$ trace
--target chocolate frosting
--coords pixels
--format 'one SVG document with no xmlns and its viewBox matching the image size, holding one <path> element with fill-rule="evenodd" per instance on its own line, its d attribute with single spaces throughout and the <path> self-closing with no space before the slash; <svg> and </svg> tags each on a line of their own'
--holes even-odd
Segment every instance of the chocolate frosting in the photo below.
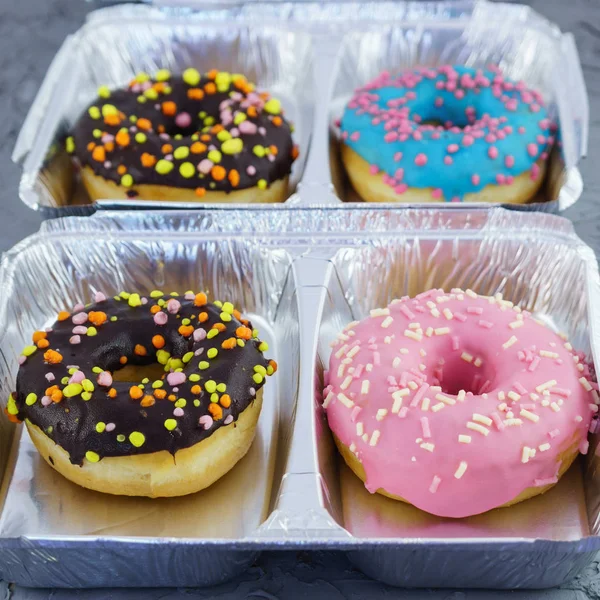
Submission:
<svg viewBox="0 0 600 600">
<path fill-rule="evenodd" d="M 211 190 L 229 192 L 256 186 L 263 189 L 288 175 L 298 151 L 292 140 L 290 124 L 285 120 L 280 103 L 266 93 L 255 93 L 254 86 L 241 75 L 213 71 L 201 76 L 195 69 L 187 69 L 182 76 L 173 76 L 166 70 L 159 71 L 152 79 L 146 74 L 139 74 L 127 88 L 113 91 L 100 87 L 99 95 L 79 118 L 67 143 L 67 150 L 75 155 L 81 164 L 90 167 L 95 174 L 128 188 L 129 196 L 137 195 L 135 187 L 138 183 L 195 189 L 200 197 Z"/>
<path fill-rule="evenodd" d="M 228 303 L 203 303 L 206 296 L 187 293 L 185 297 L 144 300 L 136 294 L 100 301 L 72 315 L 62 313 L 49 332 L 37 332 L 33 337 L 41 347 L 31 353 L 36 346 L 28 346 L 23 353 L 29 355 L 19 369 L 16 392 L 9 402 L 9 414 L 13 400 L 19 420 L 28 419 L 68 452 L 72 463 L 81 465 L 85 457 L 94 462 L 103 457 L 150 453 L 165 450 L 172 454 L 206 439 L 222 426 L 236 420 L 251 402 L 264 383 L 265 375 L 275 372 L 276 364 L 262 356 L 267 344 L 257 339 L 251 325 Z M 112 373 L 123 366 L 126 357 L 128 365 L 146 365 L 162 361 L 171 373 L 154 383 L 110 381 Z M 59 402 L 49 400 L 53 385 L 62 391 Z M 86 394 L 85 389 L 92 383 L 94 389 Z M 79 388 L 83 388 L 72 397 L 66 397 Z M 56 351 L 63 359 L 53 364 L 57 358 Z M 72 385 L 65 378 L 80 382 Z M 175 360 L 185 358 L 186 364 Z"/>
</svg>

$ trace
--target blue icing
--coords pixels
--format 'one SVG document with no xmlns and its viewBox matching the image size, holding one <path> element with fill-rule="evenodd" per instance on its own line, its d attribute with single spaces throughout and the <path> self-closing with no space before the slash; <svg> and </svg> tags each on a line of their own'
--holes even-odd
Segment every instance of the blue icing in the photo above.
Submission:
<svg viewBox="0 0 600 600">
<path fill-rule="evenodd" d="M 423 69 L 392 77 L 384 74 L 374 82 L 357 91 L 342 115 L 341 128 L 345 143 L 369 163 L 393 178 L 398 174 L 396 185 L 405 184 L 410 188 L 432 188 L 440 190 L 445 200 L 462 199 L 465 194 L 477 192 L 489 184 L 498 184 L 498 177 L 516 176 L 531 169 L 542 153 L 548 150 L 551 143 L 548 114 L 537 93 L 504 78 L 489 70 L 456 66 L 437 69 Z M 456 89 L 464 92 L 464 98 L 457 97 L 455 90 L 435 88 L 438 81 L 447 84 L 449 71 L 457 72 Z M 423 128 L 419 118 L 424 122 L 439 124 L 449 122 L 461 128 L 460 132 L 439 128 Z M 383 137 L 394 133 L 404 132 L 409 135 L 407 140 L 385 141 Z M 386 113 L 397 122 L 387 131 L 384 126 L 390 121 L 372 122 Z M 465 145 L 464 138 L 479 130 L 483 132 L 483 137 L 475 138 L 473 145 Z M 499 130 L 503 131 L 505 138 L 486 142 L 488 134 L 496 135 Z M 418 155 L 425 155 L 428 161 L 423 167 L 414 164 Z M 491 145 L 497 149 L 497 158 L 493 159 L 488 155 Z M 356 106 L 349 108 L 361 100 L 370 113 Z M 502 87 L 502 97 L 494 96 L 494 89 Z M 447 147 L 455 143 L 459 149 L 452 153 Z M 406 102 L 395 107 L 393 102 L 403 98 Z M 449 155 L 453 164 L 445 164 L 444 159 Z M 471 107 L 471 120 L 467 117 L 466 108 Z M 404 114 L 400 118 L 397 111 L 404 108 Z M 397 169 L 404 169 L 401 180 Z M 512 127 L 512 134 L 505 130 L 506 126 Z M 496 122 L 502 117 L 506 118 L 501 124 Z"/>
</svg>

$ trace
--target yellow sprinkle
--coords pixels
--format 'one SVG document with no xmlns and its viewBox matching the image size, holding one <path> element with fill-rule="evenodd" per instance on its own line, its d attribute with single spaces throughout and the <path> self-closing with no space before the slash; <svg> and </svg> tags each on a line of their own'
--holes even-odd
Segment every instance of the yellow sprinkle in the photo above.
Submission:
<svg viewBox="0 0 600 600">
<path fill-rule="evenodd" d="M 34 393 L 29 393 L 27 396 L 25 401 L 28 406 L 30 406 L 36 403 L 37 401 L 37 395 Z"/>
<path fill-rule="evenodd" d="M 141 432 L 133 431 L 129 436 L 129 440 L 132 445 L 136 447 L 140 447 L 144 444 L 145 440 L 145 436 Z"/>
<path fill-rule="evenodd" d="M 104 432 L 106 428 L 106 424 L 103 422 L 98 422 L 95 428 L 98 433 L 100 433 Z"/>
<path fill-rule="evenodd" d="M 164 425 L 166 429 L 170 431 L 174 430 L 177 426 L 177 422 L 175 419 L 169 418 L 164 421 Z"/>
<path fill-rule="evenodd" d="M 100 459 L 99 455 L 96 453 L 92 451 L 87 451 L 85 455 L 86 459 L 90 462 L 93 463 L 97 463 Z"/>
</svg>

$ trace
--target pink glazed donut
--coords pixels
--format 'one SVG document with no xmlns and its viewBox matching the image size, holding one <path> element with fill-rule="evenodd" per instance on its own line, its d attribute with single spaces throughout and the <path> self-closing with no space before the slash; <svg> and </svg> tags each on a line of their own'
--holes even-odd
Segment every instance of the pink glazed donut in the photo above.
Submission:
<svg viewBox="0 0 600 600">
<path fill-rule="evenodd" d="M 600 397 L 587 364 L 568 342 L 499 294 L 493 297 L 479 296 L 470 290 L 453 289 L 450 294 L 438 289 L 393 301 L 388 308 L 371 310 L 370 317 L 348 325 L 333 344 L 323 403 L 337 445 L 348 466 L 363 480 L 368 491 L 405 501 L 427 512 L 444 517 L 463 518 L 524 500 L 551 489 L 577 456 L 588 451 L 587 432 L 595 427 Z"/>
</svg>

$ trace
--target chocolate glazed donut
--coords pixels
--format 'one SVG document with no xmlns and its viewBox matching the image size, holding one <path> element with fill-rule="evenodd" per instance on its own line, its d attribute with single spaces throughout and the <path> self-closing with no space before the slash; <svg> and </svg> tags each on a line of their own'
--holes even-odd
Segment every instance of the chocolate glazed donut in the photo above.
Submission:
<svg viewBox="0 0 600 600">
<path fill-rule="evenodd" d="M 34 332 L 32 344 L 23 350 L 16 391 L 9 400 L 7 411 L 12 420 L 25 420 L 33 440 L 45 459 L 59 472 L 82 486 L 114 494 L 157 496 L 177 496 L 205 488 L 227 471 L 247 452 L 253 438 L 261 404 L 265 377 L 274 373 L 278 365 L 262 356 L 268 347 L 230 302 L 208 303 L 205 293 L 163 298 L 162 292 L 154 291 L 150 299 L 123 292 L 111 300 L 97 293 L 96 303 L 87 307 L 76 305 L 73 315 L 62 311 L 50 330 Z M 155 363 L 164 365 L 165 374 L 153 381 L 117 381 L 113 374 L 127 365 L 142 367 Z"/>
<path fill-rule="evenodd" d="M 82 166 L 82 178 L 92 200 L 103 198 L 133 198 L 139 196 L 143 199 L 218 202 L 280 202 L 286 198 L 288 176 L 298 152 L 291 135 L 292 128 L 284 117 L 281 103 L 267 93 L 255 92 L 255 86 L 242 75 L 213 70 L 204 75 L 190 67 L 180 76 L 173 76 L 165 69 L 158 71 L 152 79 L 146 72 L 136 75 L 127 88 L 111 91 L 105 85 L 98 90 L 98 97 L 79 118 L 66 144 L 67 149 Z"/>
</svg>

